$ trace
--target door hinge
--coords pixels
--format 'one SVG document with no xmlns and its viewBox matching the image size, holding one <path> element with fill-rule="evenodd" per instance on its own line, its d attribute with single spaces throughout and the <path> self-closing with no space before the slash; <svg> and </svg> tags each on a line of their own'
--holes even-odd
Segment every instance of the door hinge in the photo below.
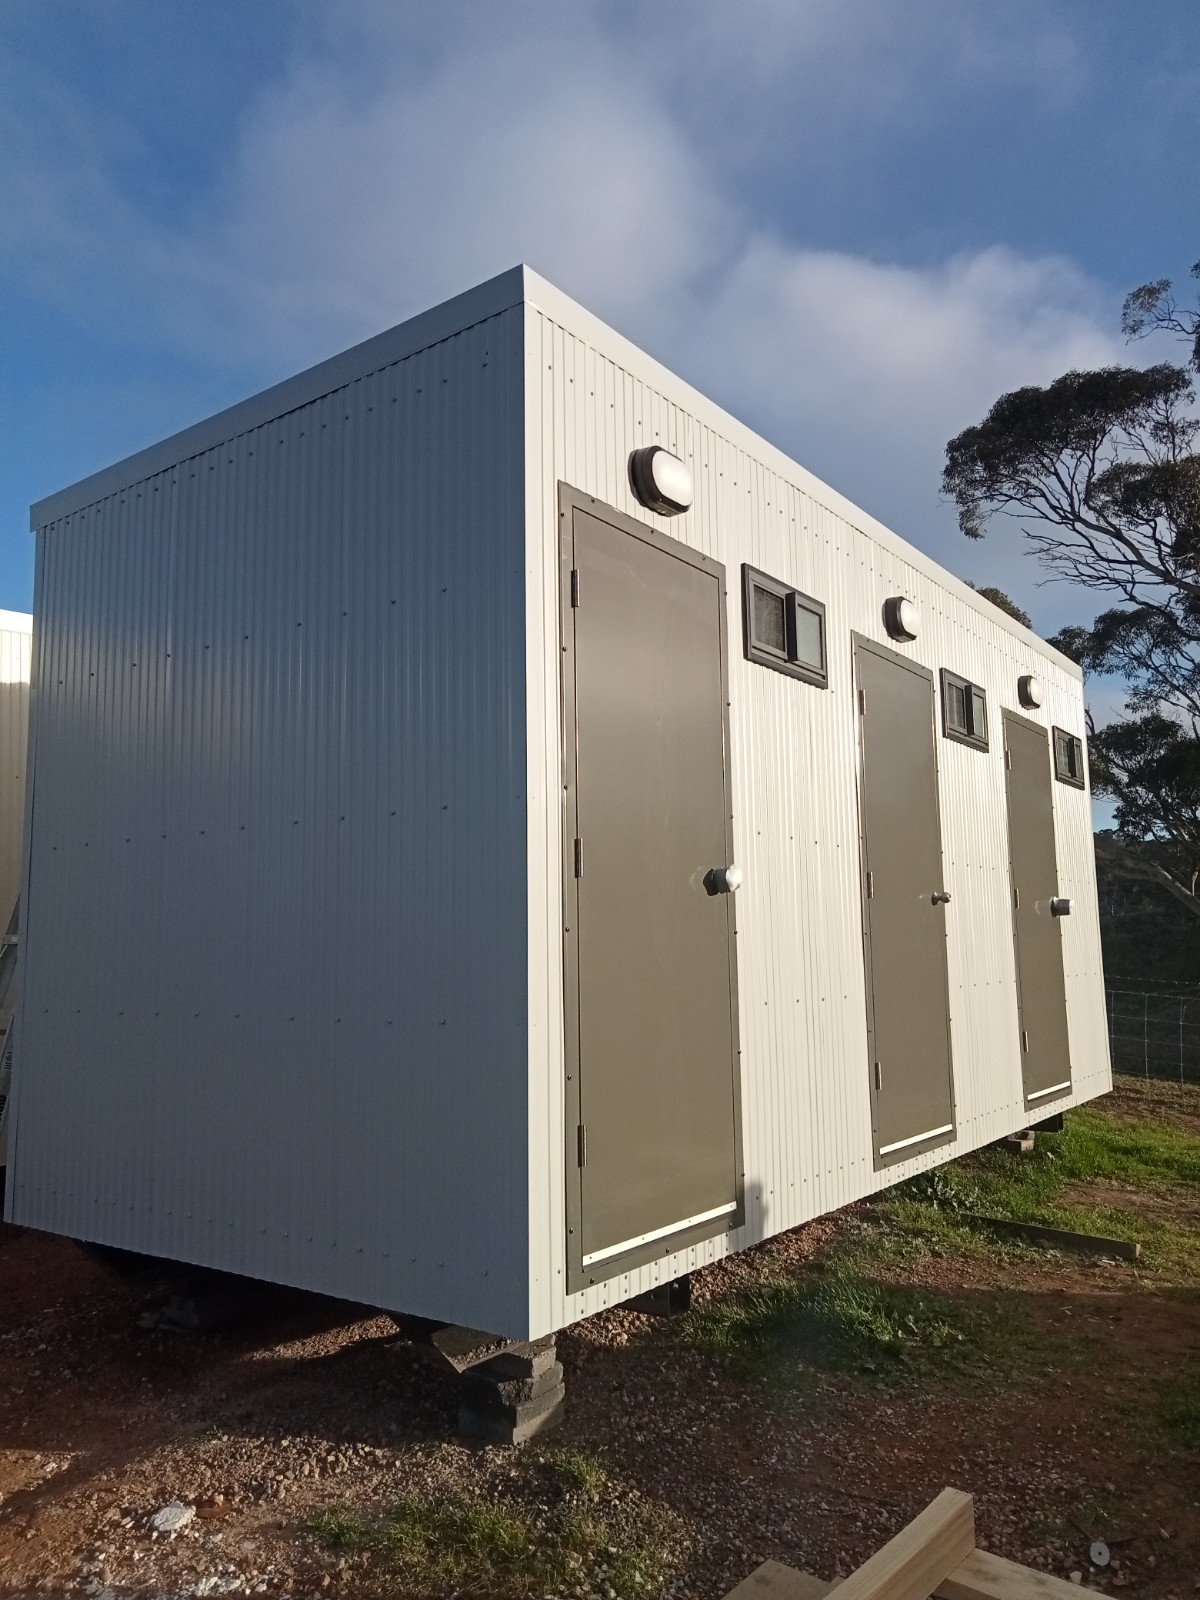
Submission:
<svg viewBox="0 0 1200 1600">
<path fill-rule="evenodd" d="M 1014 888 L 1014 909 L 1020 909 L 1020 893 L 1019 888 Z"/>
<path fill-rule="evenodd" d="M 877 1059 L 874 1063 L 874 1076 L 875 1088 L 877 1092 L 881 1091 L 881 1064 Z"/>
<path fill-rule="evenodd" d="M 866 893 L 869 900 L 874 899 L 874 875 L 873 870 L 866 871 Z"/>
<path fill-rule="evenodd" d="M 860 688 L 858 691 L 858 707 L 860 715 L 865 715 L 866 707 L 866 700 L 865 689 Z"/>
<path fill-rule="evenodd" d="M 580 1169 L 586 1165 L 586 1130 L 585 1125 L 581 1123 L 577 1129 L 577 1162 Z"/>
<path fill-rule="evenodd" d="M 1004 764 L 1006 770 L 1012 770 L 1012 765 L 1011 752 L 1007 746 L 1004 748 Z"/>
<path fill-rule="evenodd" d="M 581 586 L 581 577 L 579 569 L 572 569 L 570 582 L 571 604 L 572 608 L 578 608 L 580 604 Z"/>
<path fill-rule="evenodd" d="M 584 845 L 581 837 L 576 837 L 574 841 L 574 874 L 577 879 L 581 879 L 584 875 Z"/>
<path fill-rule="evenodd" d="M 1022 1049 L 1023 1053 L 1029 1053 L 1029 1035 L 1027 1030 L 1022 1030 L 1021 1038 L 1022 1042 Z"/>
</svg>

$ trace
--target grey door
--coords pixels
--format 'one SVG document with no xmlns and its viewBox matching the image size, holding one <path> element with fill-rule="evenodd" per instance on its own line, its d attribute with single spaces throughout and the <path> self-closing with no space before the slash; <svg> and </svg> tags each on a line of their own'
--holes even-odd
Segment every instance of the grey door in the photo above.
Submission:
<svg viewBox="0 0 1200 1600">
<path fill-rule="evenodd" d="M 1019 1026 L 1024 1089 L 1027 1104 L 1036 1105 L 1070 1089 L 1071 1079 L 1061 928 L 1049 905 L 1058 892 L 1049 742 L 1045 729 L 1011 712 L 1004 712 L 1004 726 L 1012 906 L 1017 975 Z"/>
<path fill-rule="evenodd" d="M 568 500 L 564 523 L 564 637 L 566 732 L 568 1090 L 575 1116 L 568 1212 L 576 1283 L 611 1276 L 618 1258 L 656 1256 L 730 1226 L 738 1204 L 736 1012 L 731 894 L 707 892 L 705 875 L 730 863 L 722 566 L 593 502 L 586 511 Z"/>
<path fill-rule="evenodd" d="M 861 821 L 865 941 L 875 1149 L 878 1164 L 883 1166 L 952 1139 L 954 1130 L 945 921 L 933 706 L 933 679 L 928 670 L 858 638 L 854 646 L 861 732 Z"/>
</svg>

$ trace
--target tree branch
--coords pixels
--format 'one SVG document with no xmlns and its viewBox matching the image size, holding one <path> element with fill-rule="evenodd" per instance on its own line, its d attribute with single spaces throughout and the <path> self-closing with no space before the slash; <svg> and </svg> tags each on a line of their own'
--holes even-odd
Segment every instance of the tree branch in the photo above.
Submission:
<svg viewBox="0 0 1200 1600">
<path fill-rule="evenodd" d="M 1101 838 L 1098 834 L 1095 839 L 1096 859 L 1117 876 L 1151 882 L 1160 886 L 1186 907 L 1190 914 L 1200 920 L 1200 898 L 1183 886 L 1164 869 L 1153 862 L 1109 838 Z"/>
</svg>

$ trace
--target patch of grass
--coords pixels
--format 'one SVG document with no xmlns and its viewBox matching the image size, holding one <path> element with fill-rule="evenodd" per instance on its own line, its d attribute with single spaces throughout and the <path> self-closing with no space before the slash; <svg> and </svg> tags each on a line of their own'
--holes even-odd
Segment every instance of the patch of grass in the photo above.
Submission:
<svg viewBox="0 0 1200 1600">
<path fill-rule="evenodd" d="M 369 1526 L 359 1514 L 344 1506 L 336 1506 L 320 1513 L 310 1520 L 309 1529 L 337 1549 L 355 1549 L 369 1534 Z"/>
<path fill-rule="evenodd" d="M 1161 1193 L 1190 1189 L 1200 1182 L 1200 1138 L 1180 1128 L 1156 1121 L 1122 1122 L 1091 1106 L 1069 1110 L 1061 1135 L 1040 1135 L 1034 1152 L 1019 1157 L 997 1149 L 982 1151 L 904 1182 L 879 1202 L 879 1213 L 892 1230 L 916 1242 L 918 1250 L 938 1247 L 963 1253 L 994 1252 L 994 1242 L 985 1242 L 967 1220 L 973 1212 L 1143 1242 L 1148 1265 L 1183 1275 L 1200 1269 L 1200 1232 L 1181 1223 L 1120 1205 L 1082 1205 L 1069 1201 L 1070 1185 L 1087 1182 L 1130 1185 Z M 896 1255 L 898 1245 L 884 1236 L 877 1247 Z"/>
<path fill-rule="evenodd" d="M 1168 1385 L 1159 1398 L 1158 1407 L 1159 1418 L 1175 1440 L 1190 1449 L 1200 1449 L 1200 1373 L 1190 1373 Z"/>
<path fill-rule="evenodd" d="M 1182 1129 L 1155 1121 L 1120 1122 L 1092 1105 L 1068 1111 L 1061 1135 L 1041 1135 L 1032 1154 L 1015 1159 L 1003 1152 L 985 1151 L 963 1163 L 962 1182 L 975 1184 L 982 1196 L 1019 1208 L 1041 1201 L 1051 1201 L 1067 1183 L 1090 1180 L 1107 1180 L 1163 1188 L 1200 1184 L 1200 1138 Z"/>
<path fill-rule="evenodd" d="M 965 1346 L 973 1331 L 970 1321 L 951 1300 L 877 1280 L 861 1270 L 851 1252 L 828 1260 L 824 1271 L 764 1280 L 737 1295 L 702 1308 L 690 1318 L 689 1336 L 714 1353 L 734 1355 L 764 1376 L 790 1370 L 792 1377 L 803 1371 L 805 1361 L 818 1366 L 855 1366 L 872 1371 L 879 1360 L 902 1361 L 930 1352 Z"/>
<path fill-rule="evenodd" d="M 661 1592 L 687 1550 L 681 1523 L 630 1493 L 607 1496 L 608 1478 L 599 1464 L 582 1455 L 566 1452 L 532 1458 L 533 1472 L 497 1492 L 447 1497 L 407 1497 L 373 1520 L 350 1508 L 338 1506 L 316 1518 L 309 1527 L 337 1550 L 370 1553 L 388 1591 L 420 1596 L 455 1592 L 507 1600 L 570 1593 L 576 1596 L 645 1600 Z"/>
<path fill-rule="evenodd" d="M 542 1473 L 565 1492 L 595 1500 L 607 1485 L 607 1475 L 601 1465 L 593 1458 L 575 1451 L 559 1451 L 552 1454 L 543 1454 L 537 1458 L 537 1466 Z"/>
</svg>

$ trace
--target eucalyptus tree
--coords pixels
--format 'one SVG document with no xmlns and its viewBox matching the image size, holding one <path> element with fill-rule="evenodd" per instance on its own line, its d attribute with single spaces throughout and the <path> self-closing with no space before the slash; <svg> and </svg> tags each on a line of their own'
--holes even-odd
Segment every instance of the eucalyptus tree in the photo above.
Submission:
<svg viewBox="0 0 1200 1600">
<path fill-rule="evenodd" d="M 1114 799 L 1118 832 L 1097 842 L 1110 869 L 1159 882 L 1200 918 L 1200 544 L 1200 461 L 1194 375 L 1200 371 L 1200 308 L 1181 307 L 1169 279 L 1135 288 L 1124 302 L 1121 327 L 1130 341 L 1158 332 L 1186 343 L 1187 362 L 1068 372 L 1044 387 L 1027 386 L 1000 396 L 982 421 L 948 443 L 942 488 L 956 505 L 962 533 L 977 540 L 998 517 L 1014 522 L 1046 574 L 1116 597 L 1118 603 L 1098 614 L 1090 627 L 1066 627 L 1053 641 L 1091 674 L 1117 677 L 1127 690 L 1126 717 L 1088 734 L 1093 787 Z M 1190 273 L 1200 283 L 1200 261 Z"/>
</svg>

